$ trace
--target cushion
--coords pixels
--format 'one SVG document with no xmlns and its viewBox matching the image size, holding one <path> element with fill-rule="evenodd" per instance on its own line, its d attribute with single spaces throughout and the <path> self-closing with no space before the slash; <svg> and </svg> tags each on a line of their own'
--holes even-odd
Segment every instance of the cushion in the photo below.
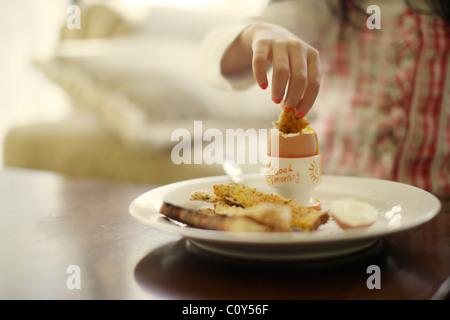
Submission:
<svg viewBox="0 0 450 320">
<path fill-rule="evenodd" d="M 131 33 L 128 22 L 121 20 L 116 11 L 93 8 L 88 17 L 84 16 L 82 33 L 74 34 L 62 33 L 60 46 L 53 56 L 35 58 L 34 64 L 51 80 L 64 89 L 73 104 L 75 116 L 59 122 L 41 123 L 15 128 L 8 133 L 5 143 L 5 165 L 17 166 L 56 171 L 79 177 L 97 177 L 118 180 L 164 183 L 195 177 L 222 174 L 220 165 L 175 165 L 170 158 L 171 150 L 178 142 L 171 139 L 173 133 L 178 129 L 186 129 L 194 136 L 194 121 L 201 121 L 203 129 L 216 128 L 225 134 L 226 129 L 269 129 L 279 111 L 270 100 L 270 90 L 262 91 L 256 85 L 247 91 L 235 92 L 223 91 L 212 86 L 202 78 L 200 55 L 200 40 L 209 27 L 218 22 L 208 15 L 195 13 L 186 18 L 187 11 L 162 12 L 152 9 L 148 20 Z M 247 166 L 249 171 L 256 172 L 255 166 Z M 195 27 L 185 21 L 198 21 Z M 99 24 L 110 27 L 100 29 Z"/>
<path fill-rule="evenodd" d="M 174 145 L 170 138 L 173 131 L 179 128 L 193 129 L 194 120 L 202 120 L 204 128 L 216 128 L 223 130 L 230 128 L 269 128 L 279 111 L 270 100 L 270 90 L 263 91 L 255 86 L 247 91 L 229 92 L 214 88 L 204 80 L 200 74 L 199 47 L 195 42 L 181 39 L 173 40 L 143 35 L 136 35 L 111 39 L 83 40 L 65 41 L 57 56 L 45 59 L 36 60 L 35 64 L 52 80 L 66 90 L 76 109 L 89 111 L 97 115 L 108 129 L 131 149 L 167 149 Z"/>
<path fill-rule="evenodd" d="M 62 121 L 31 124 L 14 128 L 7 133 L 4 142 L 4 166 L 11 166 L 53 171 L 77 178 L 94 178 L 118 181 L 163 184 L 197 177 L 224 174 L 219 165 L 175 165 L 171 160 L 170 151 L 164 152 L 137 152 L 129 149 L 105 130 L 97 118 L 87 114 L 79 114 Z"/>
</svg>

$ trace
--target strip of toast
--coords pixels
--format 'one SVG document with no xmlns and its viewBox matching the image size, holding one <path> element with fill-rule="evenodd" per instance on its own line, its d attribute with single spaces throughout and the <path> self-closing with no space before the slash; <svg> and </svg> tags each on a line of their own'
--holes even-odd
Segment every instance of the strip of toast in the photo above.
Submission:
<svg viewBox="0 0 450 320">
<path fill-rule="evenodd" d="M 273 126 L 281 132 L 286 134 L 293 133 L 297 133 L 302 131 L 302 130 L 310 125 L 310 122 L 304 118 L 297 118 L 295 111 L 286 111 L 284 107 L 284 102 L 279 106 L 281 106 L 282 110 L 277 121 L 273 122 Z"/>
<path fill-rule="evenodd" d="M 312 212 L 316 212 L 316 210 L 303 206 L 294 202 L 290 199 L 285 198 L 275 194 L 268 194 L 257 190 L 241 183 L 229 183 L 231 184 L 214 185 L 213 187 L 215 195 L 225 200 L 234 205 L 245 207 L 250 207 L 260 203 L 268 203 L 284 205 L 288 206 L 292 210 L 293 214 L 299 215 L 308 214 Z"/>
<path fill-rule="evenodd" d="M 261 203 L 252 207 L 245 208 L 228 204 L 224 202 L 218 202 L 214 204 L 214 211 L 219 215 L 231 216 L 235 217 L 244 216 L 266 225 L 283 232 L 291 232 L 292 216 L 290 210 L 284 206 L 267 203 Z"/>
<path fill-rule="evenodd" d="M 231 184 L 214 185 L 213 188 L 215 195 L 233 205 L 245 208 L 251 207 L 261 203 L 268 203 L 287 206 L 291 210 L 292 214 L 292 225 L 302 230 L 311 231 L 316 230 L 321 225 L 327 222 L 329 218 L 328 212 L 323 212 L 303 206 L 281 196 L 273 194 L 268 194 L 257 190 L 241 183 L 229 183 Z"/>
<path fill-rule="evenodd" d="M 241 215 L 232 215 L 228 216 L 220 215 L 212 215 L 199 211 L 181 207 L 165 202 L 164 201 L 159 211 L 166 216 L 177 221 L 184 223 L 190 226 L 205 229 L 226 231 L 247 232 L 260 232 L 291 231 L 289 227 L 288 231 L 287 229 L 281 230 L 277 227 L 272 225 L 263 224 L 247 216 Z M 257 210 L 253 209 L 255 215 L 259 210 L 259 214 L 264 214 L 264 209 Z"/>
<path fill-rule="evenodd" d="M 205 190 L 194 191 L 191 195 L 190 200 L 197 200 L 212 204 L 197 210 L 183 208 L 164 202 L 159 211 L 168 217 L 191 226 L 206 229 L 230 231 L 281 232 L 292 232 L 292 227 L 305 231 L 313 231 L 328 221 L 329 217 L 328 213 L 319 211 L 302 206 L 290 200 L 277 195 L 264 193 L 241 183 L 229 183 L 231 184 L 213 185 L 213 192 Z"/>
<path fill-rule="evenodd" d="M 274 204 L 287 205 L 291 200 L 286 199 L 280 196 L 273 194 L 268 194 L 257 190 L 246 185 L 242 183 L 231 183 L 229 184 L 222 184 L 213 186 L 214 194 L 220 198 L 223 199 L 231 204 L 244 207 L 250 207 L 260 203 L 270 203 Z"/>
<path fill-rule="evenodd" d="M 311 211 L 310 213 L 303 215 L 292 215 L 292 225 L 302 230 L 307 231 L 314 231 L 323 224 L 324 224 L 329 220 L 329 216 L 328 212 L 324 211 Z"/>
</svg>

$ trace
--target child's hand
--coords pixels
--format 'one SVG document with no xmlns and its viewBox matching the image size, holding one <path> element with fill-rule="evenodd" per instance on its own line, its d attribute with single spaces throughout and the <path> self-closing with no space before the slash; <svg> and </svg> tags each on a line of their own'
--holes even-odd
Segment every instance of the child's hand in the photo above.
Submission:
<svg viewBox="0 0 450 320">
<path fill-rule="evenodd" d="M 250 26 L 242 32 L 241 37 L 242 43 L 251 47 L 253 53 L 252 64 L 254 76 L 259 86 L 264 89 L 268 86 L 266 63 L 270 62 L 273 66 L 272 89 L 272 100 L 278 104 L 284 99 L 284 103 L 287 108 L 295 109 L 299 117 L 303 117 L 311 108 L 318 94 L 320 85 L 320 63 L 318 51 L 307 44 L 287 30 L 279 26 L 265 23 L 258 23 Z"/>
</svg>

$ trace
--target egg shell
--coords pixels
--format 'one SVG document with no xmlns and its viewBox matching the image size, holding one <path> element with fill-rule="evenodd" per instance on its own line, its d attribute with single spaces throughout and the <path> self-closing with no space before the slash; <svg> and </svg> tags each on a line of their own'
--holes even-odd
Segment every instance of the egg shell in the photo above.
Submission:
<svg viewBox="0 0 450 320">
<path fill-rule="evenodd" d="M 329 212 L 334 219 L 341 228 L 345 229 L 366 228 L 372 225 L 376 220 L 377 214 L 376 209 L 367 203 L 361 201 L 350 199 L 341 199 L 343 200 L 338 200 L 330 204 L 330 208 Z M 351 210 L 352 212 L 348 211 Z"/>
<path fill-rule="evenodd" d="M 313 130 L 308 128 L 299 133 L 287 134 L 283 134 L 277 129 L 271 129 L 268 141 L 268 155 L 274 157 L 304 157 L 313 156 L 318 154 L 318 144 L 316 132 Z"/>
<path fill-rule="evenodd" d="M 375 221 L 373 221 L 369 223 L 366 224 L 352 225 L 341 220 L 336 217 L 335 215 L 331 214 L 334 219 L 339 226 L 343 229 L 351 229 L 366 228 L 372 225 Z"/>
</svg>

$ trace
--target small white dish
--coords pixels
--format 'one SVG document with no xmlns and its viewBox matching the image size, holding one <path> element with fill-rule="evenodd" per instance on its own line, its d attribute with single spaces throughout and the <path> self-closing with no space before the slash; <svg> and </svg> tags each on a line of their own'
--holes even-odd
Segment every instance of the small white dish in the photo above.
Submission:
<svg viewBox="0 0 450 320">
<path fill-rule="evenodd" d="M 314 190 L 314 196 L 322 203 L 322 209 L 327 210 L 328 203 L 344 198 L 353 198 L 365 201 L 375 207 L 379 213 L 378 219 L 368 228 L 360 229 L 342 230 L 333 219 L 323 225 L 315 232 L 270 233 L 231 232 L 199 229 L 186 226 L 172 221 L 158 212 L 162 203 L 166 201 L 176 205 L 195 209 L 205 204 L 188 200 L 193 190 L 211 190 L 214 184 L 226 184 L 230 182 L 227 176 L 210 177 L 183 181 L 167 185 L 148 191 L 132 201 L 129 208 L 131 216 L 142 223 L 161 230 L 178 234 L 190 240 L 191 243 L 204 250 L 229 257 L 257 260 L 304 260 L 336 257 L 356 252 L 369 247 L 381 237 L 389 235 L 416 227 L 432 219 L 440 211 L 440 202 L 435 196 L 421 189 L 402 183 L 377 179 L 323 175 L 321 184 Z M 246 184 L 264 192 L 271 192 L 264 180 L 264 176 L 259 174 L 245 175 Z"/>
</svg>

